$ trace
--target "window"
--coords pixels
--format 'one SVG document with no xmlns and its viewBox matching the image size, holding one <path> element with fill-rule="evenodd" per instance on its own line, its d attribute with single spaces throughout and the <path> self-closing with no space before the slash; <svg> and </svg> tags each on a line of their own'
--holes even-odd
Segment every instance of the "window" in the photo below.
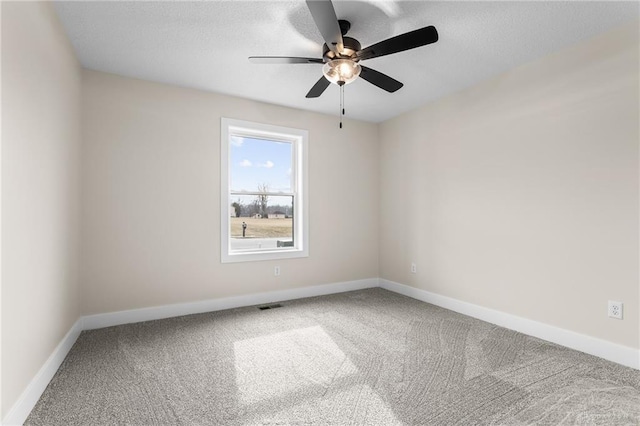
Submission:
<svg viewBox="0 0 640 426">
<path fill-rule="evenodd" d="M 222 118 L 221 127 L 221 259 L 222 263 L 233 262 L 267 260 L 308 256 L 307 141 L 308 131 Z"/>
</svg>

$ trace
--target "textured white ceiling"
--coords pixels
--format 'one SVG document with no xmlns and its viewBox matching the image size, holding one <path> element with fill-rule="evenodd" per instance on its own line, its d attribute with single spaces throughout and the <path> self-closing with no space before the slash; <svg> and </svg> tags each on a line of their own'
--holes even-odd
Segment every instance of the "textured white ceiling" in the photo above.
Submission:
<svg viewBox="0 0 640 426">
<path fill-rule="evenodd" d="M 320 98 L 307 100 L 304 96 L 321 75 L 321 65 L 311 64 L 266 65 L 249 63 L 247 56 L 288 56 L 321 57 L 323 41 L 303 0 L 298 1 L 112 2 L 79 1 L 56 2 L 56 10 L 84 67 L 131 77 L 221 93 L 302 109 L 332 114 L 339 113 L 339 87 L 332 84 Z M 360 79 L 345 87 L 346 116 L 377 123 L 479 82 L 523 63 L 545 55 L 640 17 L 640 7 L 638 2 L 450 2 L 400 1 L 333 1 L 338 18 L 351 21 L 352 27 L 348 35 L 359 40 L 363 47 L 402 33 L 433 24 L 441 37 L 437 43 L 412 50 L 366 61 L 362 63 L 404 83 L 404 87 L 392 95 Z"/>
</svg>

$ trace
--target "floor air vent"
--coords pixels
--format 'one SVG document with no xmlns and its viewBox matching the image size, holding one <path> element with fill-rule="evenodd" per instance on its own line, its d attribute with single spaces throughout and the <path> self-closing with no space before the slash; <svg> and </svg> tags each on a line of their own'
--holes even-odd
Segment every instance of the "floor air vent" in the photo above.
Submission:
<svg viewBox="0 0 640 426">
<path fill-rule="evenodd" d="M 267 305 L 258 307 L 259 310 L 265 310 L 279 308 L 283 306 L 280 304 L 273 304 L 271 305 Z"/>
</svg>

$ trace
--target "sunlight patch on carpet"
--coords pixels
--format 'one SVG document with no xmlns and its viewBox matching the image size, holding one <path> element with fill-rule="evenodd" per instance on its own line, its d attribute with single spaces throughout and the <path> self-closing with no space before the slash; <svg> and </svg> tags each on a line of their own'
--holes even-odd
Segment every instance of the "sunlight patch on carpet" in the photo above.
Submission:
<svg viewBox="0 0 640 426">
<path fill-rule="evenodd" d="M 251 404 L 270 399 L 276 399 L 295 394 L 304 388 L 315 387 L 327 388 L 335 379 L 355 374 L 358 370 L 328 334 L 319 326 L 292 330 L 234 342 L 234 350 L 236 370 L 236 379 L 240 401 L 244 404 Z"/>
<path fill-rule="evenodd" d="M 360 383 L 341 387 L 333 392 L 329 392 L 325 395 L 301 400 L 287 407 L 262 416 L 259 420 L 267 424 L 289 424 L 292 418 L 308 418 L 309 413 L 322 413 L 322 418 L 318 418 L 318 424 L 338 425 L 345 424 L 380 425 L 391 426 L 404 424 L 401 420 L 397 418 L 393 411 L 380 395 L 368 385 Z"/>
</svg>

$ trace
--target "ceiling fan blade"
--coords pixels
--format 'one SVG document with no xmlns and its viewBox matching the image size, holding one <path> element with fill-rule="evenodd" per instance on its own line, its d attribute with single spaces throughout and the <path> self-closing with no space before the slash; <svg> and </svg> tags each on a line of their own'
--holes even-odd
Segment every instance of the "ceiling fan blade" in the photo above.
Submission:
<svg viewBox="0 0 640 426">
<path fill-rule="evenodd" d="M 314 63 L 322 64 L 325 62 L 321 59 L 312 58 L 296 57 L 291 57 L 269 56 L 253 56 L 249 57 L 249 61 L 253 63 L 260 64 L 291 64 Z"/>
<path fill-rule="evenodd" d="M 398 90 L 403 87 L 403 83 L 400 82 L 384 74 L 370 68 L 361 65 L 361 70 L 360 77 L 372 84 L 388 92 L 392 93 Z"/>
<path fill-rule="evenodd" d="M 356 57 L 361 60 L 364 60 L 391 54 L 423 46 L 438 41 L 438 34 L 436 28 L 432 26 L 428 26 L 423 28 L 399 35 L 385 40 L 363 49 L 356 53 Z"/>
<path fill-rule="evenodd" d="M 326 89 L 330 84 L 330 83 L 323 75 L 316 83 L 307 94 L 305 98 L 316 98 L 320 96 Z"/>
<path fill-rule="evenodd" d="M 305 0 L 316 25 L 327 45 L 334 53 L 339 54 L 343 49 L 343 43 L 342 34 L 332 2 L 329 0 Z"/>
</svg>

